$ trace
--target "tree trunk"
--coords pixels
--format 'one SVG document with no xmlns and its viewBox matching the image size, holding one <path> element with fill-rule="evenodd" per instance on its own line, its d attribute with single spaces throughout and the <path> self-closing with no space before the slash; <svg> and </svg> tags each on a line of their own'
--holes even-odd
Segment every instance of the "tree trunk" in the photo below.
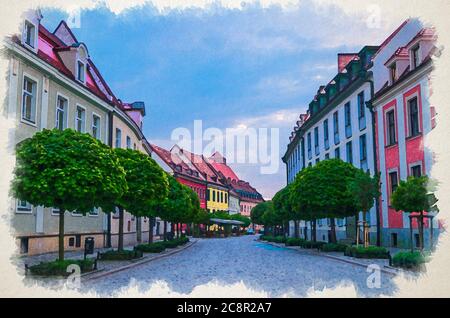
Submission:
<svg viewBox="0 0 450 318">
<path fill-rule="evenodd" d="M 298 220 L 294 220 L 294 234 L 295 238 L 299 238 L 299 222 Z"/>
<path fill-rule="evenodd" d="M 316 232 L 317 225 L 317 221 L 315 218 L 312 222 L 312 226 L 313 230 L 312 235 L 312 241 L 316 242 L 317 238 L 317 230 Z"/>
<path fill-rule="evenodd" d="M 305 240 L 308 240 L 307 225 L 305 220 L 304 235 Z"/>
<path fill-rule="evenodd" d="M 142 232 L 141 221 L 141 217 L 136 217 L 136 230 L 137 234 L 136 238 L 138 243 L 141 243 L 142 239 Z"/>
<path fill-rule="evenodd" d="M 65 210 L 61 208 L 59 208 L 59 228 L 58 247 L 58 252 L 59 260 L 62 261 L 64 260 L 64 224 Z"/>
<path fill-rule="evenodd" d="M 288 220 L 285 224 L 284 228 L 285 230 L 285 234 L 284 232 L 285 237 L 289 237 L 290 233 L 289 232 L 290 225 L 289 227 L 289 222 Z"/>
<path fill-rule="evenodd" d="M 153 243 L 153 230 L 154 226 L 155 218 L 151 217 L 150 216 L 149 223 L 149 243 Z"/>
<path fill-rule="evenodd" d="M 166 241 L 167 239 L 167 221 L 164 221 L 163 224 L 163 240 Z"/>
<path fill-rule="evenodd" d="M 335 220 L 334 218 L 330 218 L 330 241 L 331 243 L 335 243 L 337 242 L 336 231 L 336 227 Z"/>
<path fill-rule="evenodd" d="M 118 251 L 123 251 L 124 239 L 124 233 L 123 229 L 124 223 L 124 209 L 121 207 L 119 207 L 119 228 L 118 247 Z"/>
</svg>

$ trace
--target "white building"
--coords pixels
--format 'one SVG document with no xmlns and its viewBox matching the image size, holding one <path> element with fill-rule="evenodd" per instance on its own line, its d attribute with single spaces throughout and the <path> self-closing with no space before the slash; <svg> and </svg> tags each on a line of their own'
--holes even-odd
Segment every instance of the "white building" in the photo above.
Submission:
<svg viewBox="0 0 450 318">
<path fill-rule="evenodd" d="M 309 105 L 307 113 L 301 115 L 291 135 L 288 148 L 283 158 L 287 168 L 287 182 L 290 183 L 294 181 L 297 174 L 304 168 L 315 164 L 322 160 L 333 158 L 338 158 L 351 163 L 358 168 L 375 173 L 374 143 L 372 115 L 365 103 L 371 99 L 373 94 L 372 75 L 368 70 L 371 65 L 372 56 L 379 48 L 375 46 L 367 46 L 357 53 L 338 54 L 338 74 L 325 86 L 321 86 L 313 100 Z M 354 216 L 344 219 L 335 219 L 337 239 L 347 239 L 356 240 L 356 221 Z M 329 241 L 330 220 L 324 219 L 317 222 L 317 241 Z M 368 214 L 368 221 L 370 225 L 370 239 L 374 244 L 377 239 L 377 219 L 376 206 Z M 300 225 L 300 236 L 304 236 L 307 229 L 307 239 L 311 239 L 310 225 L 302 221 Z M 294 225 L 291 221 L 290 232 L 292 236 Z M 362 212 L 358 218 L 362 221 Z"/>
</svg>

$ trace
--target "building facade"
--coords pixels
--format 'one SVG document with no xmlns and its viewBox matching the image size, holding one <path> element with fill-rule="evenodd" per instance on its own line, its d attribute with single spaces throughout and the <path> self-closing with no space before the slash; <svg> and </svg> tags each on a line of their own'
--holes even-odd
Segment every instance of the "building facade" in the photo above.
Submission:
<svg viewBox="0 0 450 318">
<path fill-rule="evenodd" d="M 29 11 L 24 16 L 21 35 L 14 35 L 4 41 L 5 52 L 9 62 L 8 85 L 8 97 L 5 109 L 5 116 L 16 123 L 16 127 L 10 137 L 14 145 L 44 129 L 64 129 L 69 128 L 89 134 L 112 147 L 112 125 L 121 125 L 135 131 L 130 135 L 135 140 L 137 148 L 143 149 L 142 143 L 143 137 L 139 127 L 133 122 L 131 114 L 113 94 L 90 57 L 87 46 L 78 40 L 63 20 L 53 32 L 48 31 L 41 23 L 43 17 L 39 11 Z M 12 200 L 10 208 L 12 217 L 12 227 L 20 253 L 30 255 L 56 251 L 58 246 L 58 220 L 59 212 L 51 207 L 33 206 L 26 202 Z M 69 251 L 84 248 L 84 237 L 94 237 L 96 248 L 107 246 L 108 240 L 108 216 L 100 209 L 94 209 L 86 217 L 75 211 L 66 211 L 65 216 L 65 249 Z"/>
<path fill-rule="evenodd" d="M 419 246 L 419 238 L 416 219 L 411 224 L 408 214 L 395 211 L 390 205 L 391 195 L 401 180 L 405 180 L 409 176 L 419 176 L 429 174 L 433 163 L 433 156 L 430 150 L 425 147 L 428 135 L 436 124 L 436 113 L 434 107 L 430 105 L 429 98 L 431 94 L 430 79 L 433 68 L 432 56 L 436 53 L 435 41 L 436 37 L 434 30 L 430 28 L 424 28 L 417 20 L 408 20 L 402 26 L 380 49 L 374 57 L 373 66 L 374 78 L 376 93 L 370 104 L 376 114 L 376 127 L 378 158 L 378 163 L 381 179 L 381 191 L 382 195 L 380 200 L 382 227 L 382 243 L 386 246 L 408 248 L 412 245 Z M 430 247 L 430 226 L 434 226 L 434 243 L 442 227 L 435 216 L 432 222 L 427 219 L 425 223 L 425 247 Z M 412 238 L 410 231 L 412 225 Z"/>
<path fill-rule="evenodd" d="M 294 181 L 297 174 L 306 167 L 312 166 L 321 161 L 333 158 L 338 158 L 352 164 L 358 168 L 368 171 L 373 175 L 375 171 L 374 139 L 371 113 L 366 107 L 366 103 L 373 96 L 372 85 L 372 75 L 368 70 L 371 65 L 371 60 L 378 47 L 374 46 L 367 46 L 357 53 L 350 53 L 338 54 L 338 74 L 326 85 L 320 86 L 314 98 L 310 104 L 306 114 L 301 114 L 291 135 L 287 151 L 282 158 L 287 168 L 287 182 L 290 183 Z M 349 239 L 356 240 L 357 222 L 362 220 L 362 212 L 357 219 L 353 217 L 335 219 L 336 229 L 336 235 L 338 239 Z M 330 219 L 319 219 L 317 223 L 317 240 L 328 241 L 330 232 Z M 370 226 L 370 240 L 375 243 L 377 230 L 377 219 L 376 206 L 369 211 L 367 220 Z M 300 234 L 304 235 L 304 231 L 311 231 L 310 224 L 302 221 L 300 225 Z M 292 221 L 290 227 L 290 233 L 294 233 Z"/>
</svg>

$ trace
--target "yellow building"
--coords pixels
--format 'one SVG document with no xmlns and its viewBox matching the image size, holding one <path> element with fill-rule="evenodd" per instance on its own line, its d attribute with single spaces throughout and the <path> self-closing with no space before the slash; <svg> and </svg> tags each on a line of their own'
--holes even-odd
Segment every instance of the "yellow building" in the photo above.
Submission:
<svg viewBox="0 0 450 318">
<path fill-rule="evenodd" d="M 228 190 L 224 187 L 219 186 L 214 184 L 208 184 L 207 187 L 207 208 L 209 212 L 222 211 L 228 211 Z"/>
</svg>

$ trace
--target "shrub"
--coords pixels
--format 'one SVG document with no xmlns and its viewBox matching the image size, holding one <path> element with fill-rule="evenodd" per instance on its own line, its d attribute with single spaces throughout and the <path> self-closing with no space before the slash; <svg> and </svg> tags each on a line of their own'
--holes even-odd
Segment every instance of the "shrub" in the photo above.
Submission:
<svg viewBox="0 0 450 318">
<path fill-rule="evenodd" d="M 340 243 L 326 243 L 328 244 L 323 244 L 320 249 L 325 252 L 345 252 L 345 251 L 348 246 L 348 245 Z"/>
<path fill-rule="evenodd" d="M 289 238 L 285 240 L 287 241 L 286 242 L 285 245 L 288 246 L 299 246 L 306 240 L 299 238 Z"/>
<path fill-rule="evenodd" d="M 81 270 L 81 273 L 92 271 L 94 268 L 95 261 L 92 259 L 87 259 L 85 260 L 65 260 L 61 261 L 57 260 L 49 262 L 41 262 L 40 264 L 34 265 L 29 267 L 30 272 L 35 275 L 48 276 L 62 276 L 66 277 L 72 273 L 67 271 L 67 267 L 72 264 L 75 264 L 79 266 Z"/>
<path fill-rule="evenodd" d="M 396 254 L 395 254 L 392 260 L 392 265 L 396 267 L 400 267 L 409 269 L 418 270 L 427 262 L 427 257 L 421 253 L 419 252 L 400 252 Z"/>
<path fill-rule="evenodd" d="M 317 242 L 312 241 L 302 240 L 300 243 L 300 247 L 310 249 L 319 249 L 327 242 L 319 241 L 315 241 Z"/>
<path fill-rule="evenodd" d="M 383 247 L 379 247 L 371 246 L 366 248 L 362 247 L 348 246 L 345 251 L 344 255 L 357 258 L 377 259 L 389 259 L 389 252 Z"/>
<path fill-rule="evenodd" d="M 141 252 L 148 253 L 159 253 L 165 250 L 165 245 L 160 243 L 161 242 L 154 242 L 156 243 L 142 244 L 136 246 L 136 250 L 143 251 Z"/>
<path fill-rule="evenodd" d="M 286 241 L 286 237 L 282 236 L 278 236 L 274 237 L 272 241 L 276 243 L 285 243 Z"/>
<path fill-rule="evenodd" d="M 99 259 L 104 260 L 129 260 L 139 258 L 143 256 L 143 252 L 140 250 L 134 249 L 136 250 L 125 250 L 121 251 L 113 250 L 106 251 L 105 253 L 100 253 L 99 255 Z"/>
<path fill-rule="evenodd" d="M 189 242 L 189 238 L 187 237 L 182 237 L 175 239 L 162 242 L 161 242 L 165 248 L 174 248 L 180 245 L 187 244 L 185 243 Z"/>
</svg>

